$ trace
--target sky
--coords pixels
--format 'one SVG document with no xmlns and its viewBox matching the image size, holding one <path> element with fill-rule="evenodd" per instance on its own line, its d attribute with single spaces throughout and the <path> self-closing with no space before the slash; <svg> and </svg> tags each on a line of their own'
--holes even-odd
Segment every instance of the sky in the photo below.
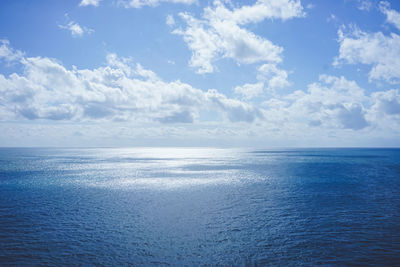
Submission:
<svg viewBox="0 0 400 267">
<path fill-rule="evenodd" d="M 83 0 L 58 1 L 52 0 L 1 0 L 0 8 L 0 146 L 73 146 L 144 146 L 293 147 L 400 147 L 400 1 L 355 0 L 250 0 L 246 1 L 216 0 Z"/>
</svg>

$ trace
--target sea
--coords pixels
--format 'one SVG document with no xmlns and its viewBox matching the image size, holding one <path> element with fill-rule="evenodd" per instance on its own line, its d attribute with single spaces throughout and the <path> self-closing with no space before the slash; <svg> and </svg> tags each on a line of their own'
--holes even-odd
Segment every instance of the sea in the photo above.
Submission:
<svg viewBox="0 0 400 267">
<path fill-rule="evenodd" d="M 272 149 L 183 148 L 0 148 L 0 266 L 316 266 L 400 266 L 400 149 L 374 148 Z"/>
</svg>

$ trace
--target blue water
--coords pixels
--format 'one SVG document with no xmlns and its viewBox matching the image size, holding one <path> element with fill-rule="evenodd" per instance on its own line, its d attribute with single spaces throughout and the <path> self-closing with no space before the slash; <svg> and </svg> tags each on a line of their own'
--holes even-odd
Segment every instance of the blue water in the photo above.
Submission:
<svg viewBox="0 0 400 267">
<path fill-rule="evenodd" d="M 400 266 L 400 149 L 325 149 L 255 150 L 191 148 L 67 149 L 42 149 L 2 148 L 0 152 L 0 265 L 76 265 L 85 266 L 90 265 L 223 266 L 232 265 L 267 266 L 357 265 Z"/>
</svg>

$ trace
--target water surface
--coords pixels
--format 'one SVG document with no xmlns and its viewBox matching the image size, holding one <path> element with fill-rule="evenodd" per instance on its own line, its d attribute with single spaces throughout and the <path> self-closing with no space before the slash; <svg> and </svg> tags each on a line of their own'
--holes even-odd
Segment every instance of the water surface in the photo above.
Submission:
<svg viewBox="0 0 400 267">
<path fill-rule="evenodd" d="M 0 265 L 112 265 L 219 266 L 236 265 L 307 266 L 319 264 L 332 265 L 400 265 L 400 149 L 307 149 L 261 150 L 199 148 L 152 148 L 64 149 L 2 148 L 0 152 Z"/>
</svg>

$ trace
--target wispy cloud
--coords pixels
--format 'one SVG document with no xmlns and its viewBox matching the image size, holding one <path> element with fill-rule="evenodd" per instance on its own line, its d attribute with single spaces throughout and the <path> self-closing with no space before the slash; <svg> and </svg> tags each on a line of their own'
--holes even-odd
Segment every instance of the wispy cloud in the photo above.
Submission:
<svg viewBox="0 0 400 267">
<path fill-rule="evenodd" d="M 10 47 L 10 43 L 8 40 L 4 39 L 0 40 L 0 59 L 2 59 L 8 62 L 17 61 L 15 60 L 19 60 L 25 55 L 21 51 L 13 49 L 14 48 Z"/>
<path fill-rule="evenodd" d="M 390 8 L 390 3 L 386 1 L 381 1 L 379 5 L 380 11 L 386 15 L 386 21 L 389 23 L 393 24 L 396 28 L 400 30 L 400 12 Z"/>
<path fill-rule="evenodd" d="M 166 18 L 166 24 L 171 27 L 175 25 L 175 20 L 173 16 L 172 15 L 168 15 Z"/>
<path fill-rule="evenodd" d="M 197 2 L 197 0 L 118 0 L 119 5 L 120 5 L 126 8 L 140 8 L 146 6 L 154 7 L 157 6 L 162 3 L 167 3 L 184 4 L 188 5 L 193 4 Z"/>
<path fill-rule="evenodd" d="M 91 5 L 96 7 L 100 5 L 98 4 L 103 0 L 82 0 L 79 5 L 80 6 L 89 6 Z"/>
<path fill-rule="evenodd" d="M 65 15 L 67 22 L 65 25 L 58 24 L 59 28 L 67 30 L 71 32 L 72 37 L 81 37 L 86 34 L 90 34 L 94 32 L 94 30 L 86 27 L 85 26 L 81 26 L 76 22 L 70 19 L 67 13 Z"/>
<path fill-rule="evenodd" d="M 373 6 L 373 4 L 371 0 L 358 0 L 359 4 L 358 2 L 358 9 L 364 11 L 370 11 Z"/>
</svg>

